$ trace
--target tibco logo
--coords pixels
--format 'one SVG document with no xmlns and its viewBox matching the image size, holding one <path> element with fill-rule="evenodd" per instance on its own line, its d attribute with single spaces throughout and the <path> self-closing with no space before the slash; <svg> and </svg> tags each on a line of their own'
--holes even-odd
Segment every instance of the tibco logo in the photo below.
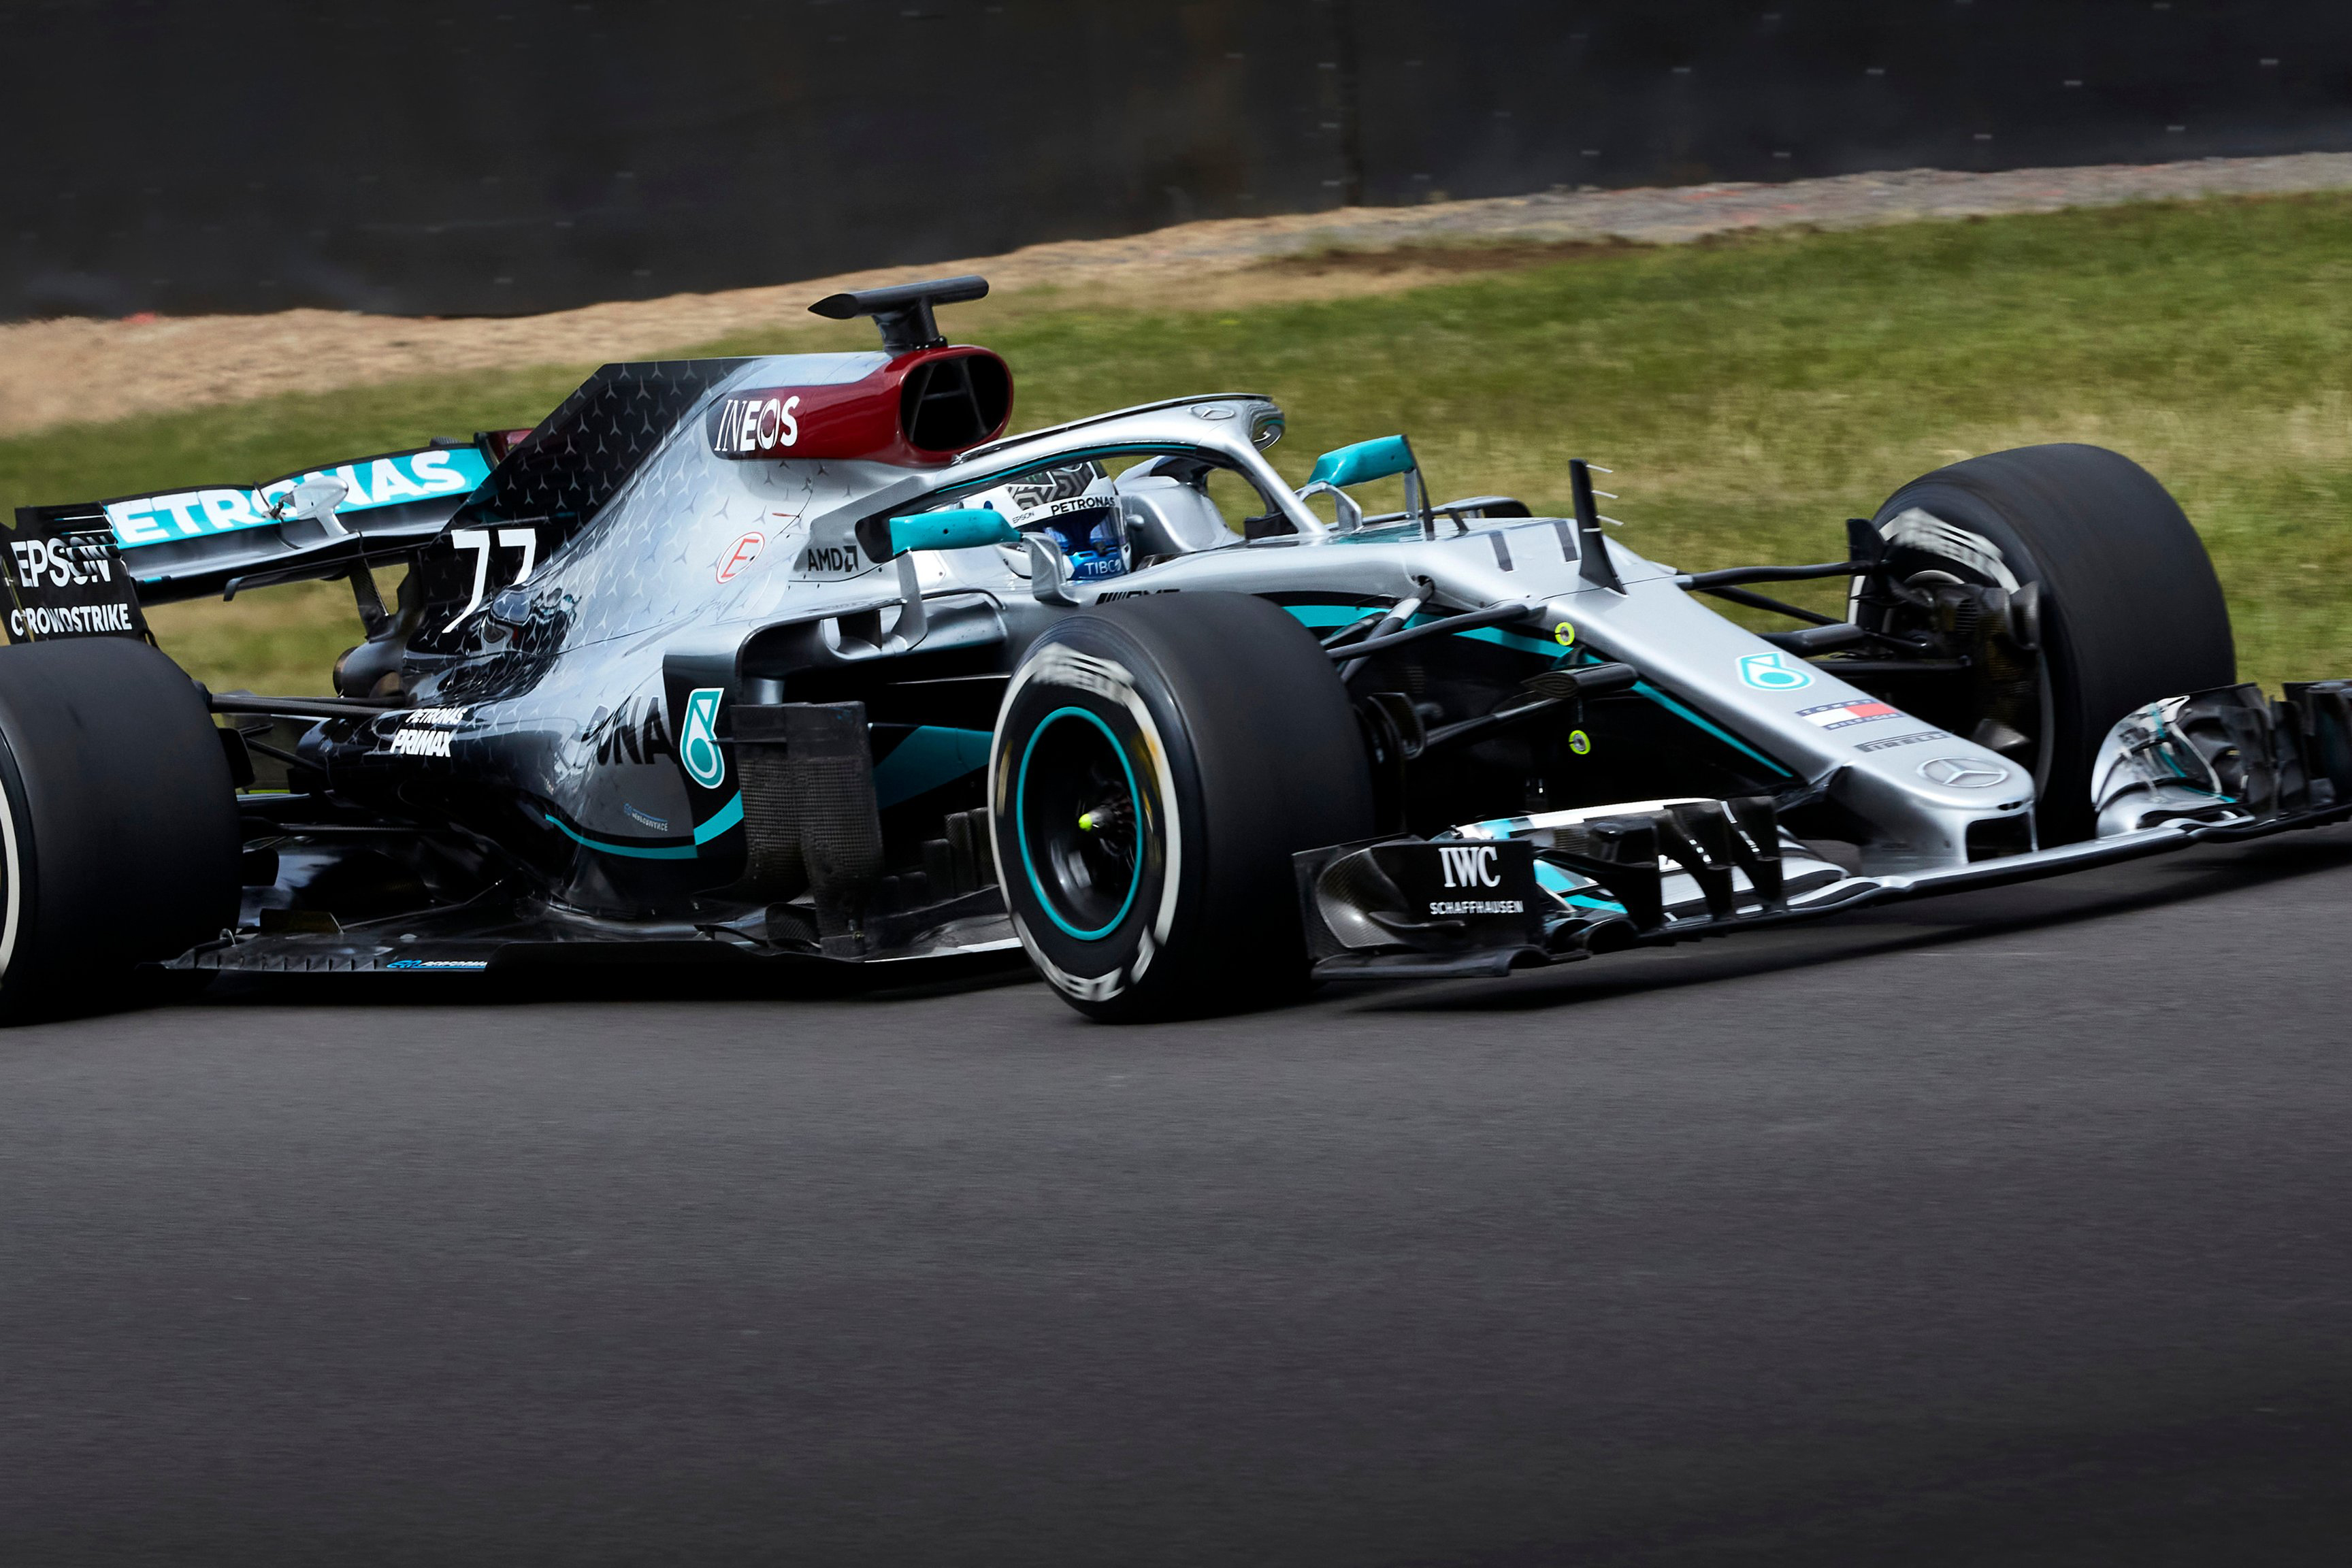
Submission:
<svg viewBox="0 0 2352 1568">
<path fill-rule="evenodd" d="M 765 540 L 761 532 L 752 531 L 744 534 L 722 555 L 717 567 L 716 581 L 720 584 L 728 583 L 755 561 L 764 546 Z"/>
</svg>

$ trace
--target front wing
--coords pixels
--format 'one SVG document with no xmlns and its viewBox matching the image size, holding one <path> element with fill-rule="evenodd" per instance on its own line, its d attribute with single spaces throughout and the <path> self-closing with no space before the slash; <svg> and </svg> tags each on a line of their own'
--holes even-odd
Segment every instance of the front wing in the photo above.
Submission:
<svg viewBox="0 0 2352 1568">
<path fill-rule="evenodd" d="M 2099 759 L 2101 836 L 2087 841 L 1909 873 L 1855 874 L 1815 856 L 1780 827 L 1780 812 L 1817 798 L 1827 783 L 1780 798 L 1662 801 L 1469 824 L 1431 841 L 1402 837 L 1311 851 L 1295 858 L 1294 871 L 1315 974 L 1328 980 L 1459 978 L 1571 961 L 1628 947 L 1662 945 L 1789 922 L 1870 905 L 2021 882 L 2215 842 L 2231 842 L 2337 824 L 2352 816 L 2352 681 L 2291 686 L 2275 704 L 2249 684 L 2147 705 L 2116 725 Z"/>
</svg>

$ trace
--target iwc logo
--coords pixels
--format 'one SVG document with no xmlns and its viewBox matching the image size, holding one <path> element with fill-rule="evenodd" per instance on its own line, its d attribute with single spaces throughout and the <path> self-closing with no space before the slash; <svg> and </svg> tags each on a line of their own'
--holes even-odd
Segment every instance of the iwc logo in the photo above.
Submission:
<svg viewBox="0 0 2352 1568">
<path fill-rule="evenodd" d="M 1934 784 L 1948 787 L 1971 789 L 1989 788 L 2007 781 L 2011 775 L 2008 770 L 1992 763 L 1960 758 L 1937 758 L 1921 764 L 1917 772 Z"/>
</svg>

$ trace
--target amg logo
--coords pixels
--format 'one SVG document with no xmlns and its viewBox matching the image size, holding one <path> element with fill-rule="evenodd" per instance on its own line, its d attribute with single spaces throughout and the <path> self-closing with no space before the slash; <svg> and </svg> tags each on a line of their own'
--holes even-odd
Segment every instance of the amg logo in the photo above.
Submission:
<svg viewBox="0 0 2352 1568">
<path fill-rule="evenodd" d="M 1136 589 L 1104 592 L 1097 595 L 1096 604 L 1108 603 L 1161 594 L 1173 594 L 1181 591 L 1175 587 L 1153 589 Z"/>
<path fill-rule="evenodd" d="M 1492 846 L 1441 846 L 1440 849 L 1444 876 L 1444 886 L 1448 888 L 1499 887 L 1501 879 L 1496 869 L 1499 852 Z"/>
<path fill-rule="evenodd" d="M 811 545 L 804 548 L 795 564 L 795 570 L 807 574 L 853 574 L 864 569 L 866 563 L 863 555 L 855 545 Z"/>
</svg>

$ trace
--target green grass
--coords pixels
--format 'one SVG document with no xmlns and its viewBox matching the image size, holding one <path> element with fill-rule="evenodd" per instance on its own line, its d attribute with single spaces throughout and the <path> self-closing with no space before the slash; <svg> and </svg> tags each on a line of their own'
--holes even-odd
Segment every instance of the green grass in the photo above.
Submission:
<svg viewBox="0 0 2352 1568">
<path fill-rule="evenodd" d="M 1213 389 L 1270 392 L 1291 416 L 1276 466 L 1299 479 L 1319 448 L 1400 429 L 1410 433 L 1440 494 L 1503 491 L 1550 510 L 1567 508 L 1565 458 L 1579 454 L 1612 468 L 1625 543 L 1686 570 L 1769 560 L 1836 559 L 1843 524 L 1916 473 L 1966 455 L 2044 439 L 2092 440 L 2130 453 L 2171 487 L 2204 534 L 2230 595 L 2245 675 L 2271 681 L 2352 672 L 2352 197 L 2313 197 L 2142 206 L 1829 234 L 1781 233 L 1710 246 L 1592 247 L 1406 293 L 1189 312 L 1119 312 L 1008 300 L 986 337 L 1015 367 L 1021 426 L 1046 424 L 1115 405 Z M 0 493 L 12 504 L 268 473 L 415 438 L 536 418 L 576 379 L 566 371 L 500 374 L 281 400 L 0 442 Z M 318 682 L 348 634 L 286 611 L 268 645 L 230 640 L 237 605 L 161 615 L 164 643 L 207 679 Z M 703 346 L 728 353 L 809 344 L 798 332 Z M 340 590 L 310 589 L 302 605 L 341 606 Z"/>
</svg>

